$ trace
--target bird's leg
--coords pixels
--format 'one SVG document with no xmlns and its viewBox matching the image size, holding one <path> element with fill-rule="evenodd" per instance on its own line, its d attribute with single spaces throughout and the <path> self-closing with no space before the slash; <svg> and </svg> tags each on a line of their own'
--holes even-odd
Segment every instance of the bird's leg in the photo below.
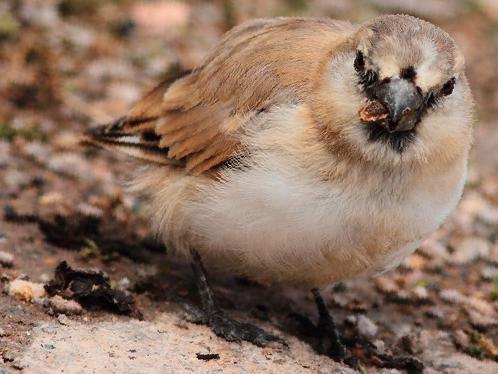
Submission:
<svg viewBox="0 0 498 374">
<path fill-rule="evenodd" d="M 198 323 L 207 324 L 215 334 L 229 341 L 248 341 L 258 346 L 266 346 L 272 342 L 286 343 L 282 339 L 276 336 L 272 335 L 257 327 L 247 323 L 242 323 L 228 317 L 221 309 L 218 305 L 215 297 L 207 279 L 205 270 L 199 253 L 195 250 L 191 250 L 192 258 L 192 267 L 201 301 L 202 307 L 202 318 L 197 319 Z"/>
<path fill-rule="evenodd" d="M 339 360 L 344 360 L 347 356 L 347 350 L 342 341 L 338 330 L 333 318 L 330 314 L 326 305 L 318 289 L 314 288 L 311 291 L 314 297 L 317 307 L 319 315 L 319 320 L 317 326 L 317 330 L 320 341 L 320 348 L 323 353 L 327 353 L 332 357 Z M 328 342 L 330 346 L 326 347 L 326 342 Z"/>
</svg>

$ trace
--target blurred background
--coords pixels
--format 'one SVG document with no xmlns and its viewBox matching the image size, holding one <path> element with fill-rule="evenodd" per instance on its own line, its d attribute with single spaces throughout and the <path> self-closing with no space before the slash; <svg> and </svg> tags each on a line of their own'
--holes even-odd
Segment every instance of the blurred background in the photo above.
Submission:
<svg viewBox="0 0 498 374">
<path fill-rule="evenodd" d="M 471 159 L 469 177 L 463 200 L 457 210 L 443 227 L 398 269 L 377 280 L 375 284 L 369 281 L 346 282 L 334 304 L 342 316 L 359 308 L 384 328 L 388 323 L 426 326 L 459 333 L 460 341 L 455 348 L 476 357 L 496 360 L 498 293 L 498 0 L 239 0 L 192 1 L 72 0 L 0 0 L 0 207 L 6 211 L 0 219 L 0 244 L 15 257 L 15 266 L 4 273 L 12 279 L 23 273 L 36 280 L 46 280 L 59 260 L 106 269 L 116 280 L 127 278 L 132 285 L 161 270 L 150 271 L 152 258 L 159 252 L 143 242 L 150 234 L 140 201 L 124 192 L 119 182 L 128 172 L 128 164 L 115 162 L 121 156 L 80 148 L 77 144 L 79 133 L 93 124 L 108 121 L 122 115 L 145 90 L 155 85 L 165 73 L 176 66 L 195 67 L 230 27 L 252 18 L 295 15 L 330 17 L 359 23 L 383 13 L 407 13 L 431 21 L 448 31 L 457 41 L 466 56 L 468 74 L 476 102 L 476 137 Z M 146 313 L 162 307 L 155 301 L 176 292 L 165 282 L 148 283 L 168 290 L 146 291 L 139 287 L 133 289 Z M 33 226 L 20 224 L 13 211 L 26 217 L 59 217 L 56 226 Z M 382 331 L 389 346 L 400 338 L 398 332 L 387 328 Z M 96 219 L 91 229 L 71 220 L 77 215 Z M 378 311 L 375 306 L 381 296 L 389 300 Z M 415 310 L 403 306 L 410 303 L 418 305 Z M 236 299 L 231 288 L 224 294 Z M 279 309 L 274 302 L 270 310 Z"/>
</svg>

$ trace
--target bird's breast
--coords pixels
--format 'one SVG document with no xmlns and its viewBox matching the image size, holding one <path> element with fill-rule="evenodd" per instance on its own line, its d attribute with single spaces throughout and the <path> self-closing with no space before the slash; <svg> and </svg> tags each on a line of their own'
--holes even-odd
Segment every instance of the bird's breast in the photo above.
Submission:
<svg viewBox="0 0 498 374">
<path fill-rule="evenodd" d="M 438 227 L 458 201 L 462 190 L 465 167 L 463 162 L 447 171 L 436 175 L 410 178 L 405 175 L 393 177 L 391 182 L 384 180 L 382 175 L 355 175 L 353 169 L 351 183 L 336 183 L 300 169 L 294 165 L 284 164 L 269 156 L 268 162 L 243 170 L 235 170 L 227 174 L 222 182 L 204 191 L 196 206 L 192 226 L 205 257 L 215 259 L 216 264 L 230 271 L 236 271 L 258 279 L 309 283 L 314 286 L 351 277 L 366 271 L 380 271 L 393 267 L 417 247 L 418 243 Z"/>
</svg>

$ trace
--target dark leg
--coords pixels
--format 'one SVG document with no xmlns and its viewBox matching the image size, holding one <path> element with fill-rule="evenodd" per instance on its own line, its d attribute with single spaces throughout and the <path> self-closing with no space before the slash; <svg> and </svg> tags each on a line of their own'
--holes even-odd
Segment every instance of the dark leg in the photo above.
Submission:
<svg viewBox="0 0 498 374">
<path fill-rule="evenodd" d="M 215 334 L 229 341 L 248 341 L 258 346 L 266 346 L 272 342 L 277 342 L 285 344 L 281 338 L 272 335 L 257 327 L 250 324 L 239 322 L 228 317 L 220 308 L 217 303 L 206 276 L 206 272 L 202 263 L 200 256 L 196 251 L 192 250 L 192 267 L 194 274 L 202 305 L 202 318 L 198 318 L 197 322 L 209 325 Z"/>
<path fill-rule="evenodd" d="M 336 325 L 318 289 L 314 288 L 311 291 L 314 297 L 317 307 L 319 315 L 319 319 L 317 329 L 320 341 L 320 348 L 323 353 L 327 353 L 332 357 L 339 360 L 344 360 L 347 355 L 347 350 L 342 342 Z M 329 343 L 327 348 L 327 342 Z"/>
</svg>

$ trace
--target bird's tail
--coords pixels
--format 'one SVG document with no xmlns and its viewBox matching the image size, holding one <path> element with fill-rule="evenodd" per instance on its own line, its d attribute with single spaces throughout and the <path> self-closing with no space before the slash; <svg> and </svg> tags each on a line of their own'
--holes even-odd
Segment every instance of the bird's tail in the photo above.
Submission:
<svg viewBox="0 0 498 374">
<path fill-rule="evenodd" d="M 120 118 L 113 122 L 95 127 L 90 129 L 83 134 L 81 138 L 81 143 L 87 145 L 92 145 L 113 151 L 118 151 L 127 155 L 147 161 L 158 163 L 167 164 L 175 163 L 175 161 L 167 158 L 168 149 L 159 146 L 160 137 L 156 134 L 155 129 L 156 124 L 162 113 L 161 105 L 165 92 L 173 82 L 189 73 L 190 72 L 176 68 L 168 73 L 165 79 L 156 87 L 142 98 L 130 111 L 127 116 Z"/>
</svg>

